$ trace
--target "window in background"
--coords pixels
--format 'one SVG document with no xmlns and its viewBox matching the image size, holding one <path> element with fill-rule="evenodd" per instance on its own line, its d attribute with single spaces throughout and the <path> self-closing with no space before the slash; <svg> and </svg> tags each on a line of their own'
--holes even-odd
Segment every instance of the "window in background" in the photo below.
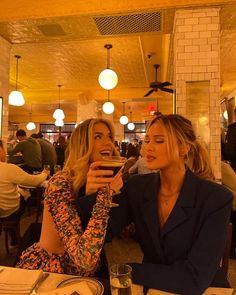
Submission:
<svg viewBox="0 0 236 295">
<path fill-rule="evenodd" d="M 59 136 L 63 136 L 68 137 L 72 132 L 75 128 L 75 123 L 71 123 L 73 124 L 64 124 L 64 126 L 60 127 L 58 127 L 53 124 L 40 124 L 40 131 L 43 135 L 44 138 L 48 140 L 52 143 L 56 142 Z"/>
<path fill-rule="evenodd" d="M 146 133 L 146 124 L 144 123 L 134 123 L 135 125 L 135 129 L 131 131 L 127 128 L 127 125 L 124 126 L 124 138 L 125 142 L 132 142 L 132 140 L 136 138 L 137 139 L 143 141 L 144 137 Z"/>
</svg>

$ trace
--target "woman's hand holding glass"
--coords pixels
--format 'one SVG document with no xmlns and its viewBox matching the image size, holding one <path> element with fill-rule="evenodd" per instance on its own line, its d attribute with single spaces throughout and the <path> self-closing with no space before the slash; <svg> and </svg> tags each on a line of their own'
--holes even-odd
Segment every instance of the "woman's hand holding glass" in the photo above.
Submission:
<svg viewBox="0 0 236 295">
<path fill-rule="evenodd" d="M 90 165 L 90 168 L 87 174 L 86 192 L 86 196 L 87 195 L 97 192 L 99 188 L 100 189 L 102 188 L 106 189 L 109 183 L 110 193 L 115 193 L 119 192 L 123 185 L 122 176 L 122 167 L 120 170 L 113 178 L 114 172 L 111 170 L 104 170 L 100 169 L 102 162 L 103 161 L 96 161 Z"/>
</svg>

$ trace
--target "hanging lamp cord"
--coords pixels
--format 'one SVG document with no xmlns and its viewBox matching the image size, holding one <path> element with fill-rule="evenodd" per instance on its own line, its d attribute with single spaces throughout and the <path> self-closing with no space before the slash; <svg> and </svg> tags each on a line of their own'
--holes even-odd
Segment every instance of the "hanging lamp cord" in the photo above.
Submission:
<svg viewBox="0 0 236 295">
<path fill-rule="evenodd" d="M 60 110 L 60 90 L 62 86 L 63 85 L 58 85 L 58 93 L 59 103 L 59 107 L 58 107 Z"/>
<path fill-rule="evenodd" d="M 123 115 L 125 115 L 125 102 L 123 102 Z"/>
<path fill-rule="evenodd" d="M 17 92 L 18 86 L 18 60 L 22 57 L 18 55 L 13 56 L 16 58 L 16 85 L 15 88 Z"/>
</svg>

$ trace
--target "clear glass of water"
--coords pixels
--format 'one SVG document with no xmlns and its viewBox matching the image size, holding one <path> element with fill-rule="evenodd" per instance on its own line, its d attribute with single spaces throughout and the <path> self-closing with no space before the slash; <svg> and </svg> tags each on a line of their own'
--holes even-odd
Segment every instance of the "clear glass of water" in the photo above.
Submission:
<svg viewBox="0 0 236 295">
<path fill-rule="evenodd" d="M 126 264 L 116 264 L 111 266 L 110 271 L 110 278 L 111 294 L 114 295 L 132 295 L 132 267 Z"/>
</svg>

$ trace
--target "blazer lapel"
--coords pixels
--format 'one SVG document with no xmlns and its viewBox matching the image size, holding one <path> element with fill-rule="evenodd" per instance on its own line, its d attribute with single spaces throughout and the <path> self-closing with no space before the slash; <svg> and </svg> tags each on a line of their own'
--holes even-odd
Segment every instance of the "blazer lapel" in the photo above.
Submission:
<svg viewBox="0 0 236 295">
<path fill-rule="evenodd" d="M 194 206 L 197 189 L 198 179 L 189 169 L 186 172 L 186 173 L 183 185 L 181 189 L 179 197 L 174 207 L 161 232 L 162 237 L 184 222 L 187 218 L 188 219 L 191 214 L 192 208 Z"/>
<path fill-rule="evenodd" d="M 159 175 L 160 174 L 156 173 L 153 178 L 149 178 L 142 193 L 143 194 L 143 198 L 141 199 L 141 203 L 140 205 L 142 210 L 141 210 L 143 217 L 144 221 L 146 222 L 149 233 L 152 238 L 154 244 L 156 249 L 157 249 L 158 253 L 163 253 L 162 247 L 160 241 L 160 229 L 158 220 L 157 205 L 157 193 L 159 186 Z"/>
</svg>

